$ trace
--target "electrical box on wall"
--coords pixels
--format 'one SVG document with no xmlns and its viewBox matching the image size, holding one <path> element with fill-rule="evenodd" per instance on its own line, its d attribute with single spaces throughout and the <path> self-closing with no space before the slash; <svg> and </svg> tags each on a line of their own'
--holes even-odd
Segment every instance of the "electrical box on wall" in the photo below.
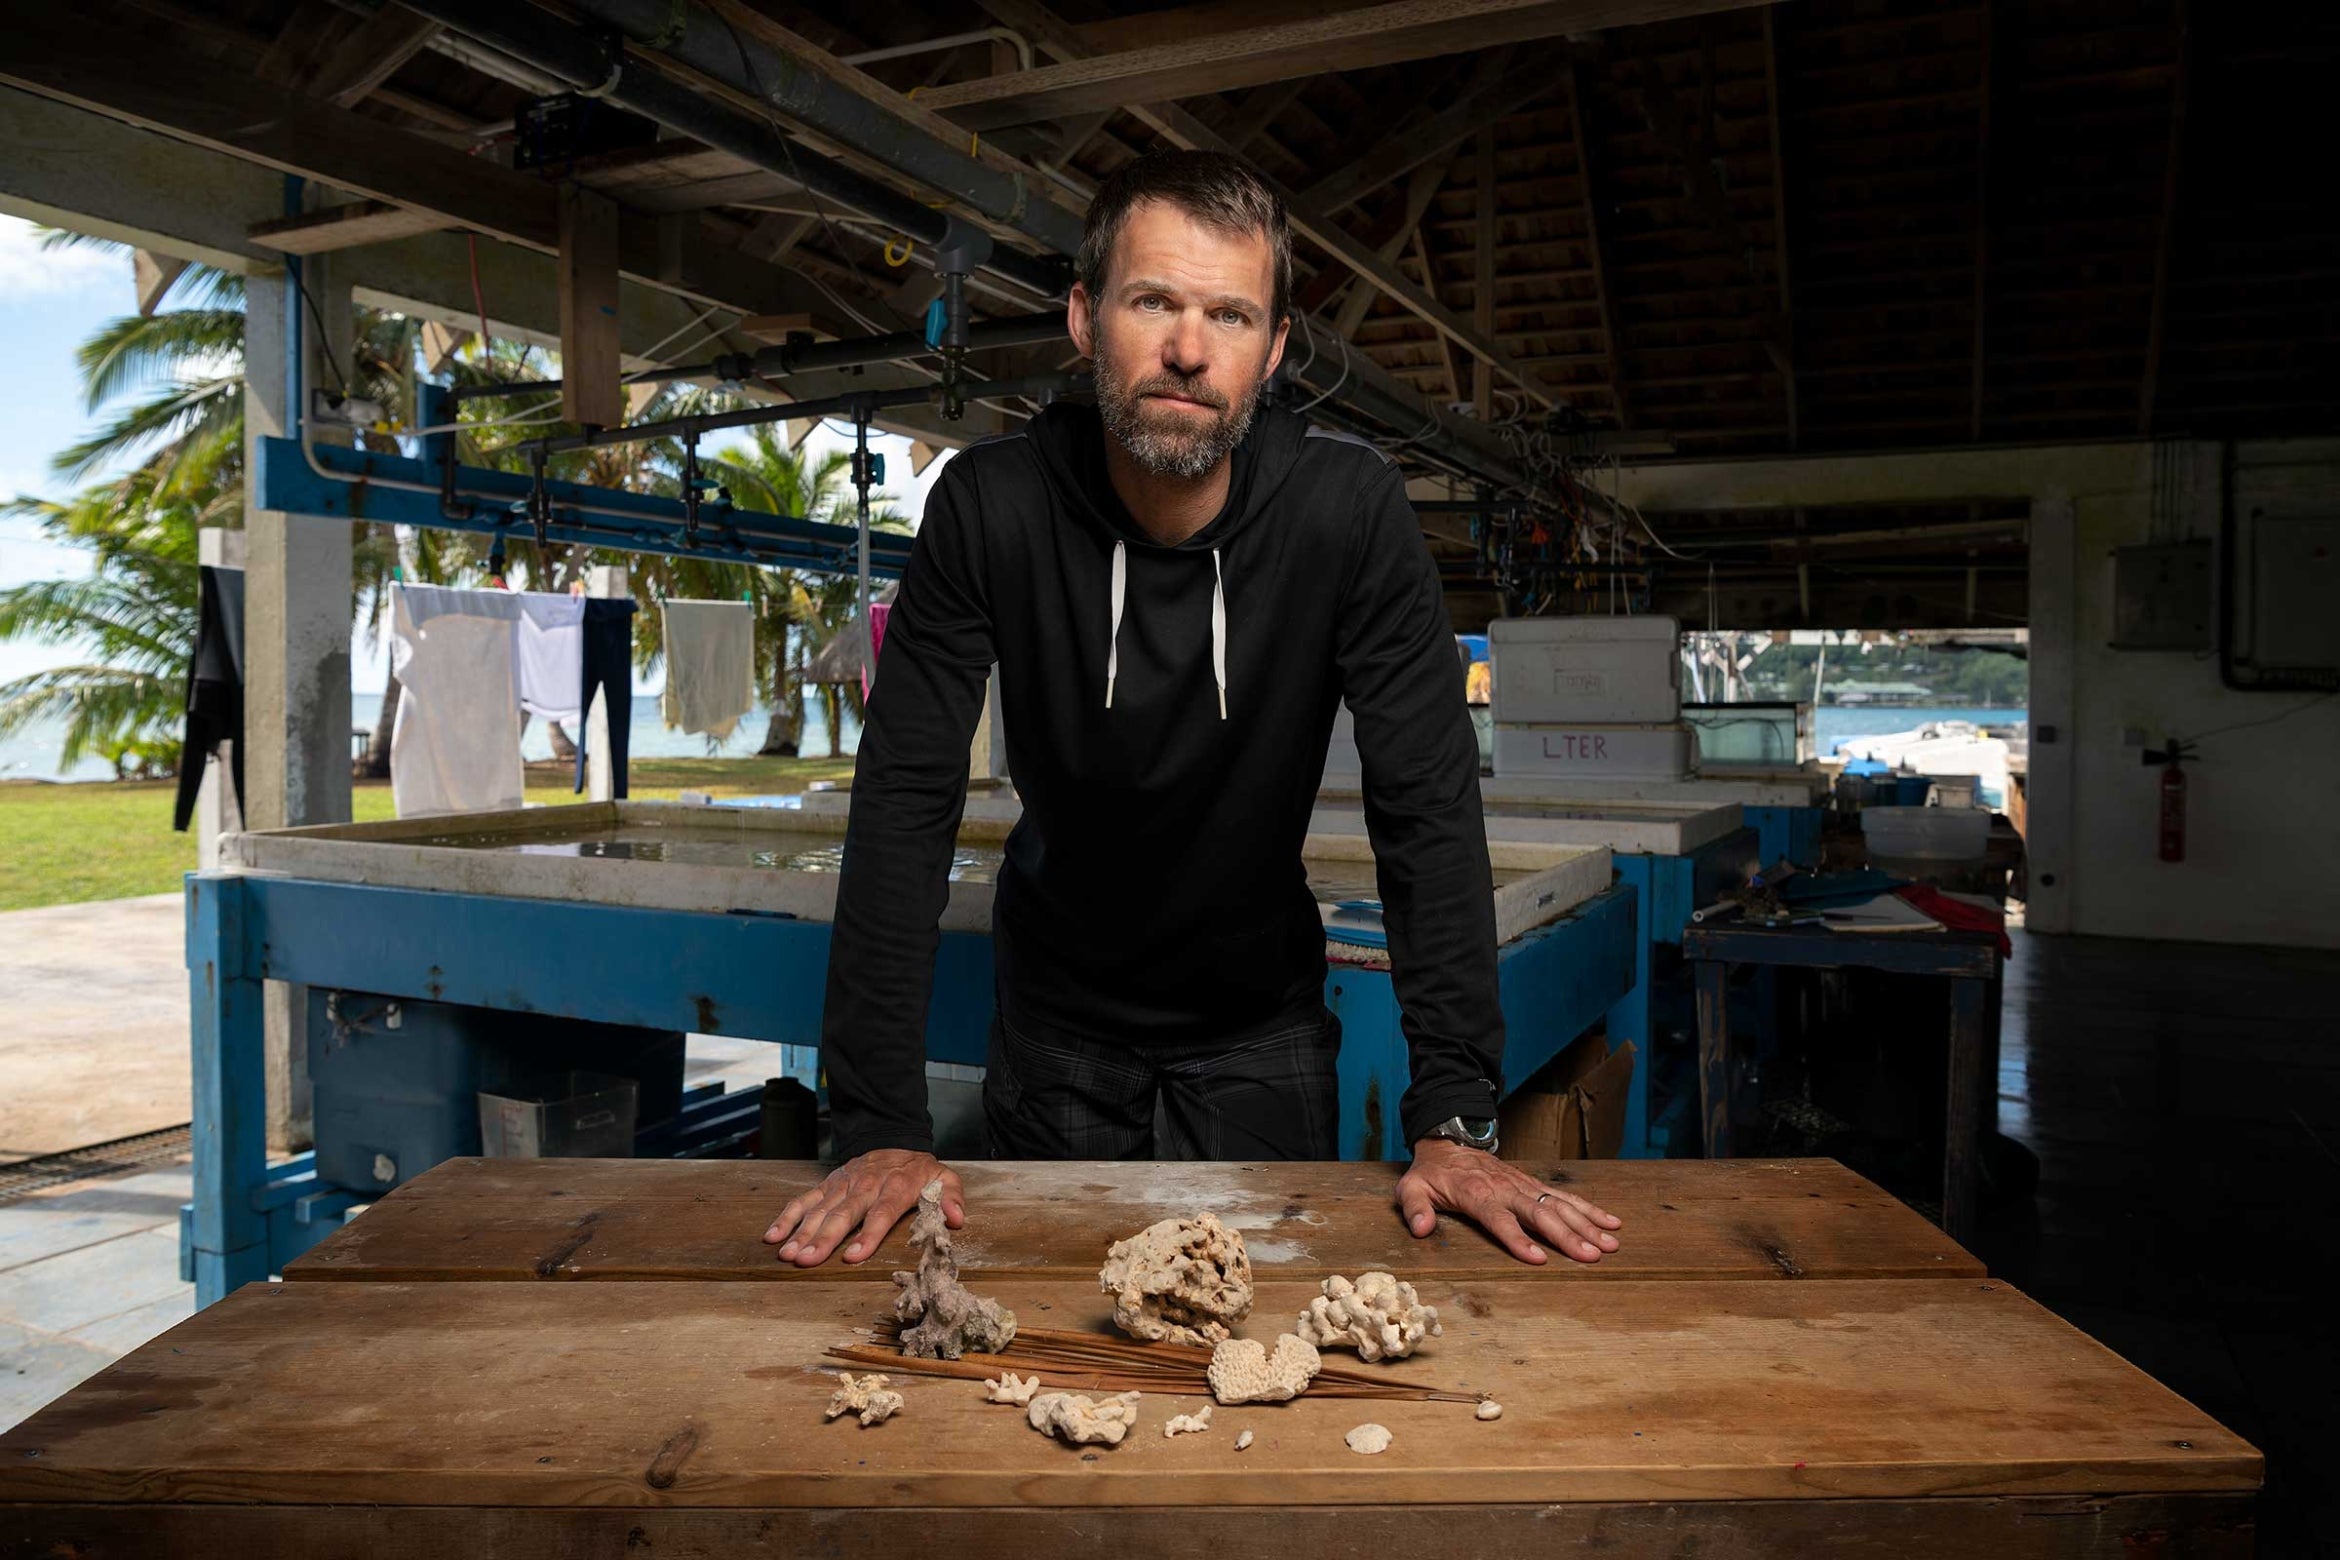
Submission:
<svg viewBox="0 0 2340 1560">
<path fill-rule="evenodd" d="M 2207 651 L 2213 647 L 2212 544 L 2207 540 L 2123 547 L 2114 551 L 2114 632 L 2110 647 L 2117 650 Z"/>
<path fill-rule="evenodd" d="M 2340 516 L 2254 514 L 2249 548 L 2254 563 L 2245 660 L 2266 674 L 2328 676 L 2340 671 L 2340 616 L 2333 608 L 2340 595 Z"/>
</svg>

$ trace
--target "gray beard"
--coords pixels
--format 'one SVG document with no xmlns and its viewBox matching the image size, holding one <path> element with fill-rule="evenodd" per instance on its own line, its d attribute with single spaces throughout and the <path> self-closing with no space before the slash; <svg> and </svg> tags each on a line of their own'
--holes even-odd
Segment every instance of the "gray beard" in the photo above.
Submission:
<svg viewBox="0 0 2340 1560">
<path fill-rule="evenodd" d="M 1142 397 L 1151 390 L 1176 389 L 1174 382 L 1163 376 L 1133 386 L 1117 373 L 1100 339 L 1094 358 L 1095 394 L 1104 428 L 1140 468 L 1154 476 L 1191 482 L 1213 471 L 1247 436 L 1265 380 L 1255 383 L 1239 403 L 1220 411 L 1207 427 L 1197 430 L 1164 426 L 1147 416 Z M 1182 424 L 1186 414 L 1172 413 L 1167 416 Z"/>
</svg>

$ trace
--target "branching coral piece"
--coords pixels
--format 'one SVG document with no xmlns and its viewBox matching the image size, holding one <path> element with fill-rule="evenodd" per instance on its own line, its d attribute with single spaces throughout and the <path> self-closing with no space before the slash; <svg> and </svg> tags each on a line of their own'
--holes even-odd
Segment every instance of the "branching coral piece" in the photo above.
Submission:
<svg viewBox="0 0 2340 1560">
<path fill-rule="evenodd" d="M 1395 1438 L 1387 1428 L 1377 1423 L 1367 1423 L 1356 1426 L 1345 1435 L 1345 1442 L 1351 1450 L 1363 1455 L 1376 1455 L 1386 1450 Z"/>
<path fill-rule="evenodd" d="M 925 1185 L 911 1226 L 910 1243 L 919 1258 L 916 1272 L 897 1271 L 892 1277 L 899 1290 L 895 1300 L 896 1316 L 907 1325 L 901 1335 L 901 1352 L 912 1357 L 957 1359 L 967 1352 L 996 1354 L 1004 1350 L 1016 1334 L 1015 1314 L 996 1301 L 975 1297 L 959 1281 L 952 1240 L 941 1205 L 941 1179 Z"/>
<path fill-rule="evenodd" d="M 1301 1394 L 1322 1368 L 1317 1349 L 1296 1335 L 1280 1335 L 1272 1353 L 1254 1339 L 1229 1339 L 1217 1345 L 1206 1374 L 1217 1402 L 1229 1406 L 1250 1402 L 1285 1402 Z"/>
<path fill-rule="evenodd" d="M 1095 1401 L 1086 1396 L 1060 1392 L 1039 1394 L 1029 1402 L 1027 1413 L 1032 1428 L 1076 1444 L 1099 1443 L 1118 1446 L 1135 1423 L 1141 1394 L 1132 1390 Z"/>
<path fill-rule="evenodd" d="M 830 1400 L 824 1415 L 830 1421 L 849 1413 L 858 1415 L 859 1423 L 865 1428 L 882 1423 L 902 1407 L 904 1399 L 900 1393 L 888 1390 L 889 1377 L 880 1372 L 858 1377 L 840 1372 L 840 1385 Z"/>
<path fill-rule="evenodd" d="M 1426 1336 L 1443 1336 L 1436 1309 L 1422 1304 L 1413 1287 L 1386 1272 L 1373 1271 L 1362 1274 L 1354 1283 L 1339 1275 L 1323 1280 L 1322 1293 L 1297 1320 L 1298 1335 L 1319 1348 L 1353 1347 L 1365 1362 L 1406 1358 Z"/>
<path fill-rule="evenodd" d="M 1192 1219 L 1166 1219 L 1112 1246 L 1100 1274 L 1100 1287 L 1114 1298 L 1114 1323 L 1135 1338 L 1207 1346 L 1228 1338 L 1232 1327 L 1249 1314 L 1254 1296 L 1251 1266 L 1241 1237 L 1207 1211 Z"/>
<path fill-rule="evenodd" d="M 1204 1405 L 1195 1414 L 1174 1416 L 1165 1422 L 1163 1434 L 1166 1439 L 1184 1433 L 1196 1433 L 1208 1430 L 1212 1411 L 1211 1405 Z"/>
<path fill-rule="evenodd" d="M 1027 1406 L 1041 1384 L 1037 1375 L 1027 1378 L 1020 1378 L 1011 1370 L 996 1379 L 986 1379 L 984 1383 L 987 1403 Z"/>
</svg>

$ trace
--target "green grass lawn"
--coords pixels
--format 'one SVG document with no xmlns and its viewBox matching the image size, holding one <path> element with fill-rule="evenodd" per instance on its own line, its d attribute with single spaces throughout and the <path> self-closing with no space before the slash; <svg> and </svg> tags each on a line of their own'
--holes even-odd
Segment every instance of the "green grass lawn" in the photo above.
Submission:
<svg viewBox="0 0 2340 1560">
<path fill-rule="evenodd" d="M 194 836 L 170 829 L 175 787 L 172 782 L 59 784 L 0 782 L 0 911 L 176 891 L 194 862 Z M 641 759 L 629 765 L 629 797 L 640 800 L 673 800 L 686 788 L 719 796 L 795 792 L 814 780 L 846 780 L 853 772 L 853 759 L 722 758 L 718 759 Z M 532 766 L 526 792 L 529 803 L 553 805 L 578 801 L 557 765 Z M 353 793 L 353 813 L 360 822 L 394 817 L 388 782 L 358 782 Z"/>
</svg>

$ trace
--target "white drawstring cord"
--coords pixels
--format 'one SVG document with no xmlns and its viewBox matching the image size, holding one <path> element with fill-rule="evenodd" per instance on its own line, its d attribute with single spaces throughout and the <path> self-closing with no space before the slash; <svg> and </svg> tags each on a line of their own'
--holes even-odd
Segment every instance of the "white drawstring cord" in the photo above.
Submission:
<svg viewBox="0 0 2340 1560">
<path fill-rule="evenodd" d="M 1112 708 L 1118 666 L 1118 634 L 1123 619 L 1126 589 L 1126 556 L 1124 543 L 1116 540 L 1112 565 L 1110 599 L 1111 616 L 1105 708 Z"/>
<path fill-rule="evenodd" d="M 1218 692 L 1219 710 L 1222 721 L 1227 718 L 1226 627 L 1226 612 L 1223 585 L 1223 571 L 1219 549 L 1213 548 L 1212 553 L 1214 564 L 1214 592 L 1212 612 L 1212 647 L 1214 674 Z"/>
</svg>

